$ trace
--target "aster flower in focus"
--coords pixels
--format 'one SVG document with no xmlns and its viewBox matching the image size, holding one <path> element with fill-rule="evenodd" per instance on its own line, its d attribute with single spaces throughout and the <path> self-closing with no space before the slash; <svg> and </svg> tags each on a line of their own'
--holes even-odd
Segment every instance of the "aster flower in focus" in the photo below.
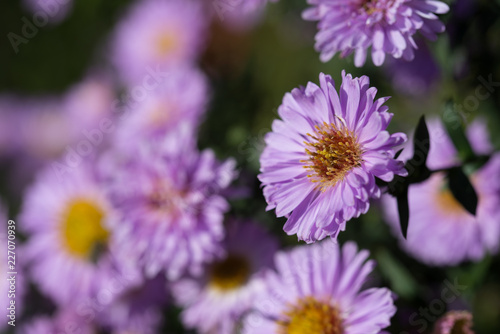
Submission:
<svg viewBox="0 0 500 334">
<path fill-rule="evenodd" d="M 319 21 L 315 47 L 321 54 L 320 59 L 325 62 L 330 60 L 339 51 L 342 57 L 355 53 L 354 62 L 357 67 L 363 66 L 366 60 L 368 50 L 371 46 L 371 54 L 374 65 L 381 66 L 387 53 L 396 58 L 403 58 L 408 61 L 412 60 L 417 46 L 413 36 L 418 32 L 428 39 L 433 40 L 437 38 L 436 34 L 444 31 L 445 27 L 436 15 L 448 12 L 449 8 L 446 3 L 436 0 L 350 0 L 342 1 L 320 0 L 307 0 L 312 7 L 305 10 L 302 17 L 307 20 Z"/>
<path fill-rule="evenodd" d="M 268 204 L 267 209 L 275 209 L 278 217 L 286 216 L 288 219 L 283 229 L 289 234 L 297 234 L 299 239 L 310 243 L 330 236 L 334 238 L 345 228 L 345 222 L 369 210 L 369 199 L 380 197 L 380 189 L 375 183 L 375 176 L 388 182 L 396 175 L 407 175 L 402 162 L 394 159 L 394 147 L 403 143 L 407 139 L 403 133 L 389 134 L 386 129 L 392 117 L 384 103 L 388 98 L 375 99 L 376 89 L 369 86 L 369 77 L 354 78 L 342 72 L 343 81 L 337 93 L 332 77 L 320 74 L 320 87 L 312 83 L 286 94 L 278 111 L 282 120 L 274 120 L 272 127 L 273 131 L 265 136 L 266 147 L 260 158 L 261 168 L 260 180 L 264 187 L 264 195 Z"/>
<path fill-rule="evenodd" d="M 112 61 L 125 81 L 134 85 L 142 83 L 148 75 L 153 75 L 173 69 L 180 65 L 193 65 L 202 50 L 208 28 L 208 16 L 204 13 L 202 3 L 194 0 L 144 0 L 136 3 L 118 26 L 114 36 L 112 55 Z"/>
<path fill-rule="evenodd" d="M 388 196 L 383 197 L 383 206 L 385 210 L 387 220 L 395 235 L 399 237 L 401 247 L 413 256 L 426 264 L 435 265 L 455 265 L 466 260 L 479 261 L 487 252 L 494 253 L 498 251 L 500 236 L 500 181 L 491 175 L 500 175 L 500 154 L 494 154 L 485 165 L 469 176 L 478 196 L 478 202 L 476 216 L 468 212 L 455 198 L 449 188 L 445 173 L 441 172 L 434 173 L 427 181 L 409 186 L 409 203 L 410 215 L 407 239 L 402 239 L 399 224 L 396 200 Z M 448 136 L 433 140 L 433 133 L 442 133 L 443 127 L 439 121 L 428 122 L 431 144 L 428 161 L 438 168 L 448 168 L 457 164 L 457 152 Z M 484 124 L 474 123 L 468 130 L 468 136 L 472 146 L 476 153 L 481 154 L 488 153 L 491 146 L 484 138 L 486 133 Z M 402 152 L 402 158 L 411 154 Z M 432 145 L 439 142 L 443 145 Z"/>
<path fill-rule="evenodd" d="M 228 211 L 229 205 L 223 194 L 235 176 L 233 159 L 220 163 L 211 150 L 198 151 L 194 146 L 192 133 L 176 131 L 171 132 L 160 141 L 144 141 L 124 152 L 112 152 L 102 160 L 102 172 L 109 187 L 109 192 L 115 207 L 123 213 L 123 218 L 117 227 L 119 243 L 134 256 L 138 256 L 139 267 L 144 268 L 147 277 L 154 277 L 161 271 L 165 271 L 170 279 L 175 279 L 187 271 L 193 274 L 199 274 L 203 263 L 211 260 L 221 254 L 220 241 L 224 238 L 223 219 L 224 213 Z"/>
<path fill-rule="evenodd" d="M 207 79 L 201 71 L 191 68 L 185 68 L 172 71 L 155 86 L 142 101 L 138 101 L 135 105 L 124 111 L 122 121 L 117 131 L 115 144 L 124 148 L 134 143 L 139 138 L 154 140 L 161 138 L 166 132 L 182 125 L 190 129 L 194 134 L 203 117 L 208 100 L 208 86 Z"/>
<path fill-rule="evenodd" d="M 244 319 L 243 334 L 280 333 L 341 333 L 345 334 L 378 333 L 384 328 L 390 325 L 390 319 L 396 311 L 391 291 L 385 288 L 377 288 L 361 289 L 376 264 L 372 261 L 367 261 L 370 252 L 363 250 L 358 252 L 357 246 L 350 242 L 341 248 L 333 240 L 310 246 L 300 246 L 289 252 L 279 252 L 275 258 L 277 273 L 271 273 L 266 277 L 267 288 L 255 301 L 255 312 L 250 314 Z"/>
<path fill-rule="evenodd" d="M 434 330 L 431 334 L 476 334 L 471 330 L 472 324 L 472 314 L 466 311 L 450 311 L 443 316 L 438 320 L 434 326 Z"/>
<path fill-rule="evenodd" d="M 96 180 L 90 167 L 83 165 L 73 171 L 72 177 L 62 180 L 51 170 L 47 169 L 41 172 L 32 186 L 28 190 L 24 199 L 23 208 L 19 220 L 23 222 L 23 227 L 29 238 L 23 250 L 24 261 L 30 265 L 29 272 L 32 279 L 39 287 L 41 291 L 61 305 L 91 296 L 111 280 L 114 276 L 123 275 L 114 252 L 114 239 L 109 229 L 110 221 L 116 218 L 116 214 Z"/>
<path fill-rule="evenodd" d="M 273 257 L 278 248 L 277 241 L 254 222 L 243 222 L 235 220 L 230 222 L 224 244 L 225 252 L 224 257 L 217 259 L 207 266 L 204 275 L 197 279 L 186 278 L 173 285 L 172 291 L 179 304 L 185 308 L 182 317 L 184 324 L 190 328 L 195 328 L 201 333 L 209 333 L 230 334 L 235 333 L 237 323 L 241 316 L 251 308 L 255 298 L 265 288 L 263 277 L 266 270 L 273 267 Z"/>
</svg>

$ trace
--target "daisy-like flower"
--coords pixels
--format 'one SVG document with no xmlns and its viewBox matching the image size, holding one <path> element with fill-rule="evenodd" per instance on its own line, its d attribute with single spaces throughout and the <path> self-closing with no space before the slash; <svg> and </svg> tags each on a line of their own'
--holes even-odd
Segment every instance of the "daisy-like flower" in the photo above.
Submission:
<svg viewBox="0 0 500 334">
<path fill-rule="evenodd" d="M 371 46 L 371 54 L 374 65 L 380 66 L 384 62 L 386 53 L 391 55 L 395 58 L 402 58 L 411 62 L 414 56 L 414 49 L 418 49 L 413 37 L 418 32 L 432 41 L 437 38 L 436 34 L 444 31 L 445 27 L 435 14 L 443 14 L 449 11 L 449 6 L 439 0 L 348 0 L 342 1 L 320 0 L 307 0 L 312 7 L 304 11 L 303 18 L 307 20 L 319 21 L 315 47 L 320 53 L 320 59 L 325 62 L 330 60 L 338 51 L 342 57 L 355 53 L 354 62 L 357 67 L 363 66 L 366 60 L 368 50 Z"/>
<path fill-rule="evenodd" d="M 413 185 L 409 188 L 409 203 L 410 215 L 407 239 L 402 238 L 400 231 L 396 200 L 388 195 L 383 197 L 383 205 L 388 223 L 390 224 L 394 233 L 399 239 L 401 247 L 413 256 L 426 264 L 435 265 L 454 265 L 466 260 L 478 261 L 488 252 L 493 253 L 498 251 L 500 239 L 500 181 L 491 175 L 500 175 L 500 154 L 494 154 L 486 165 L 469 176 L 478 196 L 478 203 L 476 217 L 471 214 L 455 199 L 448 186 L 446 175 L 440 172 L 434 174 L 427 180 L 421 183 Z M 438 121 L 429 121 L 428 125 L 431 142 L 431 149 L 429 153 L 428 161 L 439 168 L 446 168 L 456 165 L 456 160 L 457 153 L 449 138 L 443 134 L 444 129 Z M 469 140 L 476 152 L 486 153 L 491 145 L 485 141 L 485 126 L 477 122 L 468 131 Z M 439 140 L 433 139 L 434 132 L 444 136 Z M 402 157 L 409 157 L 411 153 L 402 152 Z M 438 143 L 442 145 L 433 145 Z"/>
<path fill-rule="evenodd" d="M 88 297 L 95 297 L 96 293 L 116 275 L 120 275 L 117 259 L 113 252 L 114 246 L 114 239 L 109 229 L 110 221 L 117 218 L 108 200 L 96 180 L 90 167 L 83 165 L 73 171 L 72 177 L 61 181 L 53 171 L 49 169 L 42 171 L 32 187 L 28 190 L 24 200 L 22 212 L 19 220 L 23 222 L 23 227 L 29 238 L 24 250 L 24 257 L 29 267 L 29 273 L 33 281 L 39 286 L 40 290 L 60 304 L 64 304 Z"/>
<path fill-rule="evenodd" d="M 286 216 L 288 220 L 283 229 L 289 234 L 297 234 L 299 239 L 310 243 L 330 236 L 334 238 L 345 228 L 345 222 L 368 211 L 370 198 L 378 198 L 381 191 L 375 183 L 375 176 L 387 182 L 392 180 L 395 174 L 402 175 L 406 173 L 402 162 L 395 160 L 393 147 L 401 144 L 407 139 L 403 133 L 389 134 L 386 129 L 392 117 L 384 103 L 388 98 L 375 99 L 376 89 L 369 86 L 369 77 L 354 78 L 342 72 L 343 81 L 338 92 L 331 77 L 321 73 L 319 87 L 312 83 L 286 94 L 278 111 L 282 119 L 274 121 L 272 127 L 273 131 L 266 136 L 265 141 L 267 146 L 261 156 L 261 173 L 259 177 L 264 187 L 264 195 L 268 204 L 267 209 L 275 209 L 278 217 Z"/>
<path fill-rule="evenodd" d="M 187 270 L 193 274 L 199 274 L 203 263 L 212 259 L 221 253 L 220 242 L 224 238 L 223 217 L 229 206 L 223 194 L 235 176 L 233 160 L 228 160 L 223 163 L 219 162 L 211 150 L 200 152 L 195 148 L 191 133 L 187 132 L 171 131 L 161 142 L 146 140 L 123 152 L 111 152 L 102 162 L 102 172 L 107 180 L 111 197 L 116 208 L 123 212 L 123 218 L 117 227 L 119 243 L 138 257 L 139 266 L 144 268 L 147 277 L 153 277 L 159 272 L 164 270 L 170 279 L 176 279 Z"/>
<path fill-rule="evenodd" d="M 264 276 L 265 270 L 272 268 L 274 254 L 278 248 L 277 241 L 255 223 L 250 221 L 244 222 L 235 220 L 230 222 L 225 241 L 225 255 L 208 265 L 203 276 L 197 279 L 186 278 L 174 284 L 172 291 L 178 302 L 185 309 L 182 315 L 183 323 L 190 328 L 195 328 L 201 333 L 209 333 L 230 334 L 235 333 L 238 321 L 244 313 L 250 310 L 255 298 L 264 288 Z"/>
<path fill-rule="evenodd" d="M 207 79 L 201 71 L 191 68 L 185 68 L 172 71 L 151 90 L 143 100 L 139 101 L 134 105 L 123 111 L 123 118 L 116 136 L 115 144 L 126 148 L 139 138 L 147 138 L 154 140 L 162 137 L 165 133 L 182 124 L 186 125 L 194 131 L 200 123 L 208 101 L 208 88 Z"/>
<path fill-rule="evenodd" d="M 279 252 L 275 258 L 277 273 L 271 272 L 266 278 L 267 288 L 255 301 L 255 312 L 248 315 L 244 321 L 243 334 L 277 333 L 297 334 L 308 333 L 349 334 L 375 334 L 390 325 L 390 319 L 396 311 L 391 291 L 385 288 L 377 288 L 361 289 L 376 264 L 371 260 L 366 261 L 370 253 L 365 250 L 359 251 L 354 243 L 350 242 L 341 248 L 333 241 L 326 241 L 322 243 L 309 246 L 300 246 L 289 252 Z"/>
<path fill-rule="evenodd" d="M 438 320 L 434 326 L 434 330 L 432 334 L 474 334 L 474 332 L 471 328 L 473 319 L 472 314 L 466 311 L 450 311 Z"/>
<path fill-rule="evenodd" d="M 208 28 L 209 17 L 203 10 L 203 4 L 195 0 L 147 0 L 138 2 L 133 6 L 128 14 L 118 26 L 113 41 L 112 61 L 128 83 L 139 84 L 155 71 L 168 71 L 180 65 L 193 64 L 202 50 Z"/>
</svg>

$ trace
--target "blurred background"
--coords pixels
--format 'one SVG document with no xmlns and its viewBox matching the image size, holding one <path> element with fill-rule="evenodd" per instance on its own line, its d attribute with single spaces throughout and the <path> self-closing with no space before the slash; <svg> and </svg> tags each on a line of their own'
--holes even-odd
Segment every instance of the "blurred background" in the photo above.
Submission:
<svg viewBox="0 0 500 334">
<path fill-rule="evenodd" d="M 451 99 L 464 110 L 462 116 L 467 124 L 479 117 L 486 119 L 494 147 L 500 149 L 500 87 L 496 86 L 488 97 L 465 109 L 466 97 L 475 94 L 477 87 L 483 85 L 481 79 L 500 82 L 500 0 L 465 0 L 447 1 L 452 10 L 441 18 L 448 28 L 435 42 L 419 41 L 421 47 L 412 63 L 400 65 L 400 61 L 388 59 L 382 67 L 374 67 L 369 60 L 363 68 L 354 68 L 352 56 L 342 59 L 337 56 L 323 64 L 314 48 L 315 22 L 304 21 L 300 15 L 307 5 L 305 0 L 282 0 L 267 5 L 260 15 L 242 28 L 221 22 L 215 15 L 206 29 L 206 39 L 197 63 L 208 78 L 211 91 L 207 110 L 199 131 L 198 147 L 213 149 L 221 160 L 234 156 L 240 171 L 239 182 L 249 186 L 248 195 L 231 201 L 231 214 L 242 217 L 252 217 L 266 225 L 280 240 L 283 247 L 297 245 L 296 236 L 287 237 L 282 229 L 285 220 L 276 218 L 274 212 L 265 212 L 266 205 L 257 177 L 264 136 L 270 129 L 284 94 L 309 81 L 317 82 L 320 71 L 329 74 L 339 83 L 343 69 L 354 76 L 367 75 L 378 90 L 377 97 L 392 96 L 387 104 L 394 117 L 389 131 L 412 132 L 422 114 L 441 117 L 446 100 Z M 112 113 L 117 100 L 122 105 L 126 85 L 111 58 L 114 31 L 135 1 L 105 0 L 76 0 L 60 10 L 56 17 L 34 29 L 26 28 L 26 20 L 32 22 L 37 9 L 28 0 L 1 2 L 0 30 L 2 34 L 0 55 L 0 195 L 11 219 L 17 218 L 25 190 L 39 170 L 51 162 L 61 158 L 68 146 L 84 137 L 82 130 L 96 118 Z M 445 282 L 457 280 L 467 287 L 449 309 L 472 309 L 476 333 L 495 334 L 500 333 L 500 256 L 488 255 L 478 262 L 443 268 L 427 266 L 401 251 L 380 210 L 374 205 L 368 214 L 348 223 L 348 229 L 339 235 L 339 243 L 354 239 L 361 248 L 369 249 L 378 263 L 377 274 L 380 285 L 389 286 L 397 295 L 397 312 L 388 331 L 392 333 L 420 333 L 420 326 L 409 321 L 410 316 L 439 297 Z M 17 317 L 20 324 L 40 314 L 51 315 L 56 306 L 28 280 L 24 312 Z M 178 317 L 180 308 L 170 307 L 164 309 L 164 333 L 186 333 Z M 19 243 L 26 237 L 19 233 L 17 239 Z M 70 112 L 71 123 L 64 117 Z"/>
</svg>

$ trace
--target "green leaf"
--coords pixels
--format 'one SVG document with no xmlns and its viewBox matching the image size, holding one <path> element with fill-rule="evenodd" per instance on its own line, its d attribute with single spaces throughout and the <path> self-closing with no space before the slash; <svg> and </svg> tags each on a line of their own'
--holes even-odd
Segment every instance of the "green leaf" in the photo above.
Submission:
<svg viewBox="0 0 500 334">
<path fill-rule="evenodd" d="M 465 171 L 466 175 L 470 175 L 472 174 L 481 168 L 486 164 L 487 164 L 491 156 L 483 155 L 478 155 L 480 156 L 476 156 L 475 160 L 473 161 L 468 162 L 463 165 L 464 173 Z"/>
<path fill-rule="evenodd" d="M 475 155 L 473 150 L 465 133 L 463 120 L 461 115 L 457 111 L 452 100 L 449 100 L 446 104 L 442 118 L 445 125 L 447 131 L 454 145 L 458 152 L 459 158 L 464 162 L 471 161 L 475 160 Z"/>
<path fill-rule="evenodd" d="M 469 212 L 473 215 L 476 215 L 476 211 L 478 202 L 477 194 L 474 188 L 469 179 L 460 166 L 448 169 L 448 174 L 449 188 L 456 200 Z"/>
<path fill-rule="evenodd" d="M 382 273 L 390 282 L 392 290 L 401 297 L 406 299 L 410 299 L 415 296 L 418 290 L 418 284 L 409 270 L 405 267 L 385 249 L 375 252 L 375 256 L 379 268 Z"/>
<path fill-rule="evenodd" d="M 408 191 L 408 186 L 406 185 L 404 189 L 398 194 L 397 199 L 397 203 L 400 221 L 400 225 L 403 237 L 406 239 L 407 237 L 407 233 L 409 221 L 409 214 Z"/>
</svg>

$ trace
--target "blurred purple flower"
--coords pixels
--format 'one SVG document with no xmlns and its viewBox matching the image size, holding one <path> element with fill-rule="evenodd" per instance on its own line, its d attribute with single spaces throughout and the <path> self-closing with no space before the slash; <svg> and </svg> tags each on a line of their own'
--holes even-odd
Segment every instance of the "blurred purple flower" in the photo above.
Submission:
<svg viewBox="0 0 500 334">
<path fill-rule="evenodd" d="M 476 334 L 471 330 L 472 324 L 472 314 L 466 311 L 452 311 L 447 313 L 439 319 L 434 326 L 434 330 L 432 334 Z"/>
<path fill-rule="evenodd" d="M 420 96 L 429 92 L 433 89 L 439 80 L 441 75 L 441 71 L 431 52 L 426 44 L 421 42 L 417 40 L 418 49 L 415 50 L 415 57 L 413 61 L 409 63 L 407 61 L 400 59 L 391 59 L 387 61 L 385 74 L 391 79 L 393 88 L 403 94 L 415 96 Z"/>
<path fill-rule="evenodd" d="M 114 83 L 110 74 L 105 71 L 94 69 L 81 81 L 70 87 L 68 91 L 62 97 L 62 107 L 69 120 L 69 123 L 74 133 L 82 137 L 82 132 L 92 130 L 100 127 L 103 121 L 109 120 L 113 117 L 115 98 Z"/>
<path fill-rule="evenodd" d="M 53 24 L 57 24 L 65 20 L 72 10 L 74 5 L 73 0 L 67 0 L 63 1 L 57 0 L 23 0 L 24 6 L 32 13 L 38 17 L 38 20 L 47 20 L 47 23 Z M 38 26 L 42 26 L 39 23 Z"/>
<path fill-rule="evenodd" d="M 22 325 L 19 331 L 20 334 L 44 334 L 67 333 L 71 332 L 81 334 L 96 334 L 96 329 L 93 323 L 85 321 L 85 317 L 80 316 L 76 313 L 74 308 L 69 306 L 62 310 L 61 310 L 51 317 L 45 316 L 39 316 L 32 319 L 27 323 Z"/>
<path fill-rule="evenodd" d="M 98 322 L 104 327 L 111 330 L 112 334 L 129 333 L 153 334 L 158 332 L 162 317 L 162 311 L 161 307 L 165 306 L 168 298 L 166 282 L 164 275 L 160 275 L 152 279 L 145 280 L 137 284 L 132 284 L 125 290 L 118 295 L 98 316 Z"/>
<path fill-rule="evenodd" d="M 30 97 L 13 95 L 4 95 L 0 97 L 0 108 L 1 128 L 5 127 L 6 132 L 0 135 L 0 152 L 5 145 L 5 152 L 15 153 L 17 156 L 26 155 L 34 159 L 44 162 L 59 158 L 65 151 L 70 146 L 81 140 L 88 140 L 92 133 L 99 129 L 103 121 L 112 119 L 112 109 L 114 97 L 113 84 L 109 78 L 105 75 L 92 74 L 72 87 L 61 96 Z M 100 145 L 104 140 L 102 131 L 99 138 L 93 140 L 92 145 Z M 10 137 L 10 145 L 4 144 L 3 135 L 7 141 Z M 2 123 L 5 118 L 6 123 Z"/>
<path fill-rule="evenodd" d="M 408 61 L 413 60 L 414 51 L 417 47 L 413 37 L 418 31 L 427 38 L 433 41 L 437 38 L 436 34 L 444 31 L 445 27 L 435 14 L 443 14 L 448 12 L 449 8 L 446 3 L 436 0 L 307 0 L 312 7 L 304 11 L 303 18 L 307 20 L 319 21 L 315 47 L 317 51 L 321 52 L 320 59 L 324 62 L 329 61 L 337 52 L 341 52 L 341 58 L 355 52 L 354 64 L 359 68 L 365 64 L 368 48 L 372 48 L 371 54 L 373 62 L 376 66 L 383 65 L 386 53 L 391 55 L 395 58 L 403 58 Z"/>
<path fill-rule="evenodd" d="M 362 289 L 375 265 L 373 260 L 366 261 L 370 253 L 365 250 L 359 251 L 354 243 L 349 242 L 340 249 L 337 243 L 331 240 L 310 246 L 300 246 L 289 252 L 279 252 L 275 258 L 277 273 L 269 273 L 266 279 L 267 289 L 261 293 L 254 304 L 256 312 L 250 314 L 244 319 L 243 334 L 280 333 L 341 333 L 345 334 L 376 333 L 390 325 L 390 319 L 396 312 L 391 291 L 385 288 Z"/>
<path fill-rule="evenodd" d="M 28 190 L 25 196 L 19 220 L 23 222 L 23 228 L 29 237 L 23 249 L 23 257 L 28 265 L 31 279 L 39 286 L 40 290 L 59 304 L 65 304 L 86 298 L 92 297 L 116 275 L 121 275 L 121 266 L 125 267 L 128 260 L 118 261 L 116 256 L 114 238 L 109 231 L 110 221 L 116 219 L 116 214 L 88 166 L 82 166 L 74 171 L 71 178 L 60 180 L 52 170 L 43 170 L 38 176 L 35 182 Z"/>
<path fill-rule="evenodd" d="M 403 133 L 389 134 L 386 129 L 392 117 L 387 111 L 389 107 L 383 105 L 389 98 L 380 98 L 374 101 L 377 90 L 369 85 L 369 77 L 354 78 L 342 72 L 343 81 L 338 93 L 331 76 L 320 74 L 320 87 L 312 83 L 286 94 L 278 111 L 283 120 L 275 120 L 272 126 L 273 132 L 267 134 L 265 140 L 267 145 L 261 156 L 261 173 L 259 177 L 264 186 L 264 195 L 268 204 L 267 210 L 275 209 L 278 217 L 286 216 L 288 220 L 283 228 L 289 234 L 297 234 L 299 239 L 310 243 L 330 236 L 335 239 L 339 232 L 345 229 L 345 222 L 368 211 L 370 198 L 379 198 L 381 189 L 375 184 L 375 176 L 387 182 L 392 180 L 395 174 L 402 175 L 406 173 L 402 162 L 394 159 L 394 147 L 403 143 L 407 139 Z"/>
<path fill-rule="evenodd" d="M 173 285 L 172 291 L 178 302 L 184 309 L 182 316 L 184 324 L 190 328 L 195 328 L 201 333 L 209 333 L 230 334 L 235 333 L 237 322 L 243 314 L 251 309 L 255 298 L 264 288 L 264 271 L 273 267 L 273 257 L 278 248 L 278 242 L 255 222 L 231 220 L 229 224 L 224 245 L 226 255 L 208 265 L 203 276 L 197 279 L 186 278 Z"/>
<path fill-rule="evenodd" d="M 232 28 L 237 29 L 247 29 L 255 24 L 261 17 L 268 2 L 276 2 L 279 0 L 214 0 L 209 3 L 211 3 L 215 18 Z"/>
<path fill-rule="evenodd" d="M 112 44 L 112 61 L 125 81 L 132 84 L 139 82 L 149 73 L 156 70 L 167 71 L 181 65 L 193 65 L 203 48 L 207 33 L 209 16 L 204 11 L 201 3 L 194 0 L 144 0 L 136 3 L 118 26 L 116 30 Z"/>
<path fill-rule="evenodd" d="M 117 132 L 115 143 L 121 147 L 132 145 L 139 138 L 154 140 L 162 137 L 167 132 L 183 124 L 188 126 L 194 134 L 196 129 L 203 119 L 203 115 L 206 109 L 209 89 L 206 77 L 201 71 L 190 68 L 173 70 L 166 77 L 140 101 L 123 112 L 123 120 Z"/>
<path fill-rule="evenodd" d="M 479 198 L 476 217 L 471 214 L 455 199 L 447 186 L 445 173 L 434 173 L 429 180 L 410 186 L 409 193 L 410 215 L 407 240 L 401 236 L 396 200 L 388 196 L 382 197 L 387 220 L 395 234 L 399 239 L 402 248 L 419 260 L 429 265 L 455 265 L 466 260 L 478 261 L 488 252 L 497 252 L 500 240 L 500 180 L 491 175 L 500 175 L 500 153 L 492 156 L 489 162 L 470 176 Z M 458 160 L 456 150 L 447 136 L 439 140 L 433 139 L 433 133 L 443 134 L 440 122 L 431 120 L 428 124 L 431 141 L 431 148 L 428 159 L 433 165 L 431 169 L 455 166 Z M 486 134 L 484 124 L 478 123 L 473 123 L 468 132 L 469 139 L 476 152 L 481 154 L 490 153 L 491 145 L 485 139 Z M 403 159 L 412 155 L 410 142 L 408 148 L 400 155 Z"/>
<path fill-rule="evenodd" d="M 117 235 L 122 245 L 132 253 L 137 255 L 140 267 L 144 268 L 147 277 L 154 277 L 159 271 L 165 271 L 169 279 L 176 279 L 186 271 L 195 274 L 200 274 L 202 264 L 221 254 L 220 241 L 224 238 L 223 217 L 229 206 L 222 193 L 229 185 L 235 176 L 233 159 L 220 163 L 211 150 L 200 151 L 196 150 L 192 134 L 188 131 L 182 133 L 176 130 L 171 132 L 161 140 L 139 140 L 135 147 L 130 146 L 126 152 L 115 151 L 104 157 L 102 163 L 102 172 L 107 180 L 115 207 L 123 213 L 123 218 L 116 227 Z"/>
</svg>

